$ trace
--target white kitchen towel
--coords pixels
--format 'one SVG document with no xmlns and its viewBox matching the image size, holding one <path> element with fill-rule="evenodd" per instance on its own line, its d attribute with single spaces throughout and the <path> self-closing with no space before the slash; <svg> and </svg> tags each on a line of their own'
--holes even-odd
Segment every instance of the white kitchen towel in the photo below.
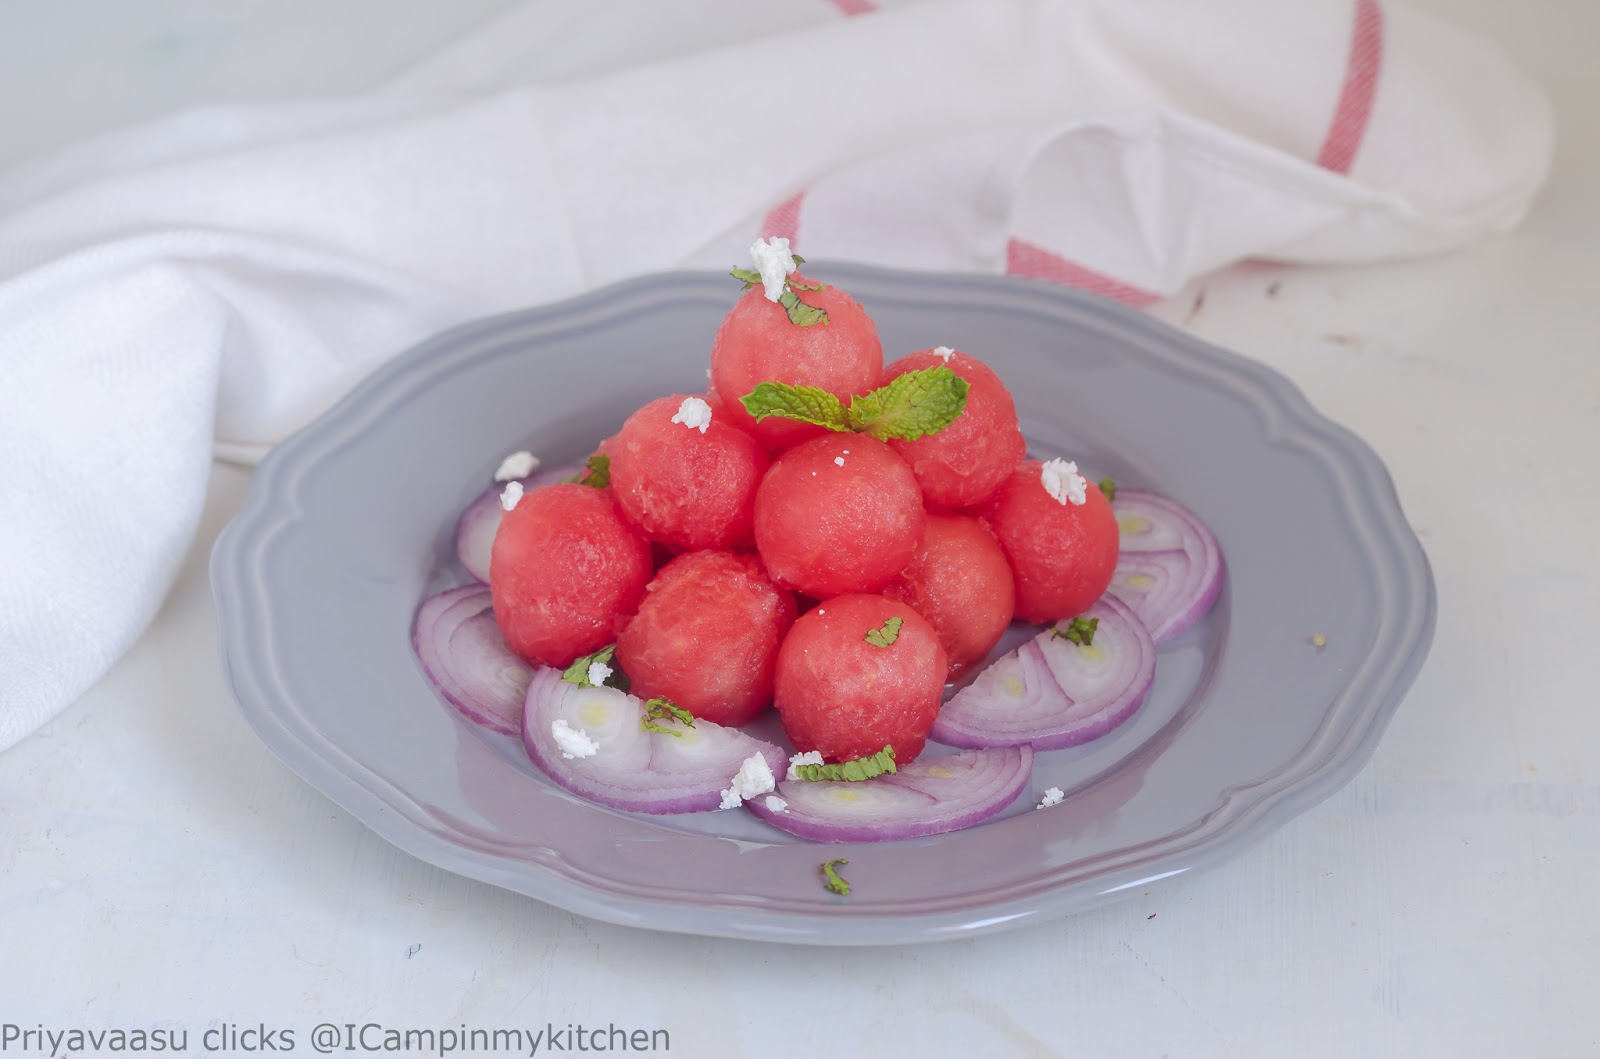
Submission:
<svg viewBox="0 0 1600 1059">
<path fill-rule="evenodd" d="M 311 418 L 380 361 L 432 332 L 474 316 L 558 298 L 644 271 L 738 264 L 757 234 L 789 235 L 803 253 L 914 268 L 1006 272 L 1083 286 L 1140 305 L 1173 293 L 1193 276 L 1237 260 L 1352 261 L 1443 251 L 1516 224 L 1545 176 L 1554 133 L 1540 90 L 1486 44 L 1402 6 L 1370 0 L 914 0 L 683 0 L 532 0 L 373 94 L 339 100 L 203 107 L 82 143 L 0 177 L 0 748 L 13 744 L 91 686 L 151 620 L 191 542 L 214 452 L 249 459 Z"/>
</svg>

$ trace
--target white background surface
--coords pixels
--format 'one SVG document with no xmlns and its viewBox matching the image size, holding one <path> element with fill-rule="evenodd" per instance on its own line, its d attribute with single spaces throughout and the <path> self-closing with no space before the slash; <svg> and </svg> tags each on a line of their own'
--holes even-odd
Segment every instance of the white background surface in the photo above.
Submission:
<svg viewBox="0 0 1600 1059">
<path fill-rule="evenodd" d="M 300 1055 L 317 1021 L 474 1028 L 584 1024 L 668 1029 L 674 1055 L 728 1057 L 802 1048 L 842 1055 L 1147 1056 L 1600 1056 L 1600 902 L 1600 663 L 1598 659 L 1600 376 L 1600 8 L 1583 1 L 1428 0 L 1427 6 L 1495 39 L 1546 83 L 1562 130 L 1553 179 L 1522 230 L 1457 256 L 1346 270 L 1241 267 L 1156 310 L 1165 319 L 1275 366 L 1382 455 L 1434 565 L 1441 606 L 1433 653 L 1370 764 L 1350 786 L 1229 864 L 1092 913 L 1009 934 L 935 946 L 839 952 L 661 935 L 593 923 L 437 870 L 390 848 L 280 765 L 245 727 L 222 686 L 205 564 L 212 539 L 243 497 L 247 473 L 219 466 L 197 547 L 155 626 L 103 682 L 47 728 L 0 757 L 0 1021 L 24 1028 L 188 1028 L 193 1054 L 205 1029 L 226 1023 L 294 1028 Z M 319 95 L 367 86 L 499 8 L 504 0 L 394 5 L 377 0 L 67 4 L 14 0 L 0 11 L 0 166 L 92 131 L 198 100 Z"/>
</svg>

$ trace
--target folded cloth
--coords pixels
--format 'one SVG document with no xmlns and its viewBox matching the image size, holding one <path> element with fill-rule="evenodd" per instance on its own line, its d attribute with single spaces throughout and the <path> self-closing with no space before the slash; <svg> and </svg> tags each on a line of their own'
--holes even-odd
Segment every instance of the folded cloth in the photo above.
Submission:
<svg viewBox="0 0 1600 1059">
<path fill-rule="evenodd" d="M 0 453 L 0 748 L 11 745 L 90 687 L 152 619 L 193 537 L 213 453 L 249 459 L 309 420 L 385 357 L 448 325 L 655 270 L 740 264 L 756 235 L 788 235 L 804 253 L 913 268 L 1005 272 L 1082 286 L 1139 305 L 1175 293 L 1193 276 L 1243 258 L 1348 262 L 1445 250 L 1517 223 L 1545 175 L 1553 141 L 1548 108 L 1539 90 L 1484 43 L 1404 7 L 1370 0 L 902 0 L 753 4 L 746 0 L 532 0 L 371 95 L 328 101 L 203 107 L 76 145 L 0 178 Z"/>
</svg>

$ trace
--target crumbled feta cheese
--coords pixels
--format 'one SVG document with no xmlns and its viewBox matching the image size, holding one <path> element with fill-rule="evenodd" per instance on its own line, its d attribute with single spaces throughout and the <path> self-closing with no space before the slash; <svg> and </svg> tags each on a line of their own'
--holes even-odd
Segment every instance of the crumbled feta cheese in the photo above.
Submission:
<svg viewBox="0 0 1600 1059">
<path fill-rule="evenodd" d="M 603 685 L 613 672 L 611 667 L 601 662 L 595 662 L 588 667 L 586 677 L 589 683 L 597 687 Z"/>
<path fill-rule="evenodd" d="M 756 269 L 761 275 L 765 298 L 772 302 L 777 302 L 783 293 L 787 275 L 795 271 L 797 267 L 787 237 L 773 237 L 767 240 L 758 239 L 750 248 L 750 253 Z"/>
<path fill-rule="evenodd" d="M 1058 804 L 1062 802 L 1064 798 L 1064 793 L 1059 787 L 1050 787 L 1045 792 L 1042 800 L 1036 808 L 1041 809 L 1047 808 Z"/>
<path fill-rule="evenodd" d="M 850 454 L 850 450 L 842 450 L 843 454 L 844 455 L 848 455 Z"/>
<path fill-rule="evenodd" d="M 845 465 L 845 461 L 843 457 L 839 456 L 834 459 L 835 464 L 841 467 Z"/>
<path fill-rule="evenodd" d="M 526 477 L 540 466 L 540 460 L 527 451 L 519 451 L 506 456 L 495 472 L 494 481 L 503 482 Z"/>
<path fill-rule="evenodd" d="M 513 510 L 524 495 L 524 489 L 520 482 L 510 481 L 505 487 L 500 496 L 500 503 L 504 511 L 509 512 Z"/>
<path fill-rule="evenodd" d="M 691 429 L 698 429 L 703 435 L 712 421 L 712 409 L 706 401 L 696 396 L 691 396 L 684 399 L 678 410 L 671 419 L 671 423 L 680 423 Z"/>
<path fill-rule="evenodd" d="M 1073 505 L 1082 506 L 1087 500 L 1087 480 L 1079 472 L 1076 463 L 1058 458 L 1044 463 L 1041 472 L 1041 480 L 1044 487 L 1051 497 L 1064 506 L 1070 501 Z"/>
<path fill-rule="evenodd" d="M 938 346 L 933 350 L 934 354 L 938 356 L 947 363 L 956 351 L 950 347 L 944 346 Z"/>
<path fill-rule="evenodd" d="M 743 761 L 729 788 L 721 792 L 722 798 L 720 808 L 724 809 L 737 807 L 745 800 L 773 791 L 775 787 L 775 777 L 769 765 L 761 754 L 757 753 L 750 756 Z"/>
<path fill-rule="evenodd" d="M 552 722 L 551 734 L 561 751 L 563 757 L 569 759 L 590 757 L 598 753 L 599 745 L 589 737 L 584 729 L 571 727 L 564 719 L 558 718 Z"/>
<path fill-rule="evenodd" d="M 819 751 L 811 751 L 803 753 L 799 753 L 791 756 L 788 770 L 786 776 L 787 780 L 797 780 L 799 775 L 796 769 L 800 766 L 810 764 L 824 764 L 823 757 Z"/>
<path fill-rule="evenodd" d="M 765 805 L 768 810 L 775 812 L 783 812 L 787 810 L 788 804 L 786 800 L 779 796 L 775 795 L 768 795 L 765 800 Z"/>
</svg>

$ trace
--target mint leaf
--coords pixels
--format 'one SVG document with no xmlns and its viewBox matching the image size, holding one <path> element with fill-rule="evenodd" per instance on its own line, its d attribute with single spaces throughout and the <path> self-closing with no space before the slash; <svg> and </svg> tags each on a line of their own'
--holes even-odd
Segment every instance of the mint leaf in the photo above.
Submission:
<svg viewBox="0 0 1600 1059">
<path fill-rule="evenodd" d="M 899 439 L 910 440 L 940 431 L 951 424 L 965 409 L 969 384 L 947 366 L 940 365 L 903 374 L 870 393 L 853 398 L 847 414 L 852 428 L 881 440 Z"/>
<path fill-rule="evenodd" d="M 821 871 L 825 879 L 825 888 L 834 893 L 847 896 L 850 892 L 850 885 L 835 871 L 835 866 L 849 864 L 847 859 L 834 859 L 822 863 Z"/>
<path fill-rule="evenodd" d="M 690 712 L 677 706 L 666 698 L 652 698 L 645 703 L 640 719 L 640 730 L 671 735 L 680 739 L 683 733 L 680 729 L 659 724 L 658 721 L 670 719 L 680 721 L 685 727 L 694 728 L 694 717 Z"/>
<path fill-rule="evenodd" d="M 1111 476 L 1105 476 L 1097 483 L 1100 490 L 1108 502 L 1113 501 L 1116 489 L 1115 482 Z"/>
<path fill-rule="evenodd" d="M 790 284 L 786 283 L 784 293 L 779 296 L 778 303 L 785 308 L 791 323 L 802 326 L 809 326 L 819 323 L 828 323 L 828 317 L 825 310 L 804 303 L 794 294 Z"/>
<path fill-rule="evenodd" d="M 771 382 L 762 382 L 740 400 L 745 409 L 759 421 L 773 415 L 826 427 L 835 431 L 848 431 L 850 427 L 845 409 L 837 396 L 818 387 L 800 386 Z"/>
<path fill-rule="evenodd" d="M 747 290 L 754 286 L 761 284 L 762 280 L 760 273 L 751 269 L 736 267 L 730 269 L 730 275 L 744 283 L 744 289 Z"/>
<path fill-rule="evenodd" d="M 882 626 L 868 631 L 864 638 L 866 643 L 882 648 L 887 648 L 894 643 L 903 624 L 903 618 L 896 616 L 892 616 L 886 620 Z"/>
<path fill-rule="evenodd" d="M 589 457 L 586 462 L 586 472 L 577 479 L 577 484 L 598 488 L 604 488 L 609 485 L 610 475 L 610 458 L 608 454 L 601 453 Z"/>
<path fill-rule="evenodd" d="M 579 658 L 563 671 L 562 681 L 575 683 L 584 687 L 597 687 L 589 679 L 588 674 L 590 667 L 595 664 L 607 665 L 611 660 L 615 651 L 614 643 L 591 654 Z"/>
<path fill-rule="evenodd" d="M 796 779 L 810 781 L 861 781 L 897 772 L 893 747 L 887 744 L 882 750 L 870 756 L 839 763 L 805 764 L 793 766 Z"/>
<path fill-rule="evenodd" d="M 802 265 L 806 260 L 800 255 L 791 252 L 791 257 L 796 266 Z"/>
<path fill-rule="evenodd" d="M 1091 646 L 1098 624 L 1098 618 L 1085 618 L 1080 616 L 1072 619 L 1065 630 L 1058 627 L 1052 627 L 1052 637 L 1064 639 L 1081 646 Z"/>
</svg>

